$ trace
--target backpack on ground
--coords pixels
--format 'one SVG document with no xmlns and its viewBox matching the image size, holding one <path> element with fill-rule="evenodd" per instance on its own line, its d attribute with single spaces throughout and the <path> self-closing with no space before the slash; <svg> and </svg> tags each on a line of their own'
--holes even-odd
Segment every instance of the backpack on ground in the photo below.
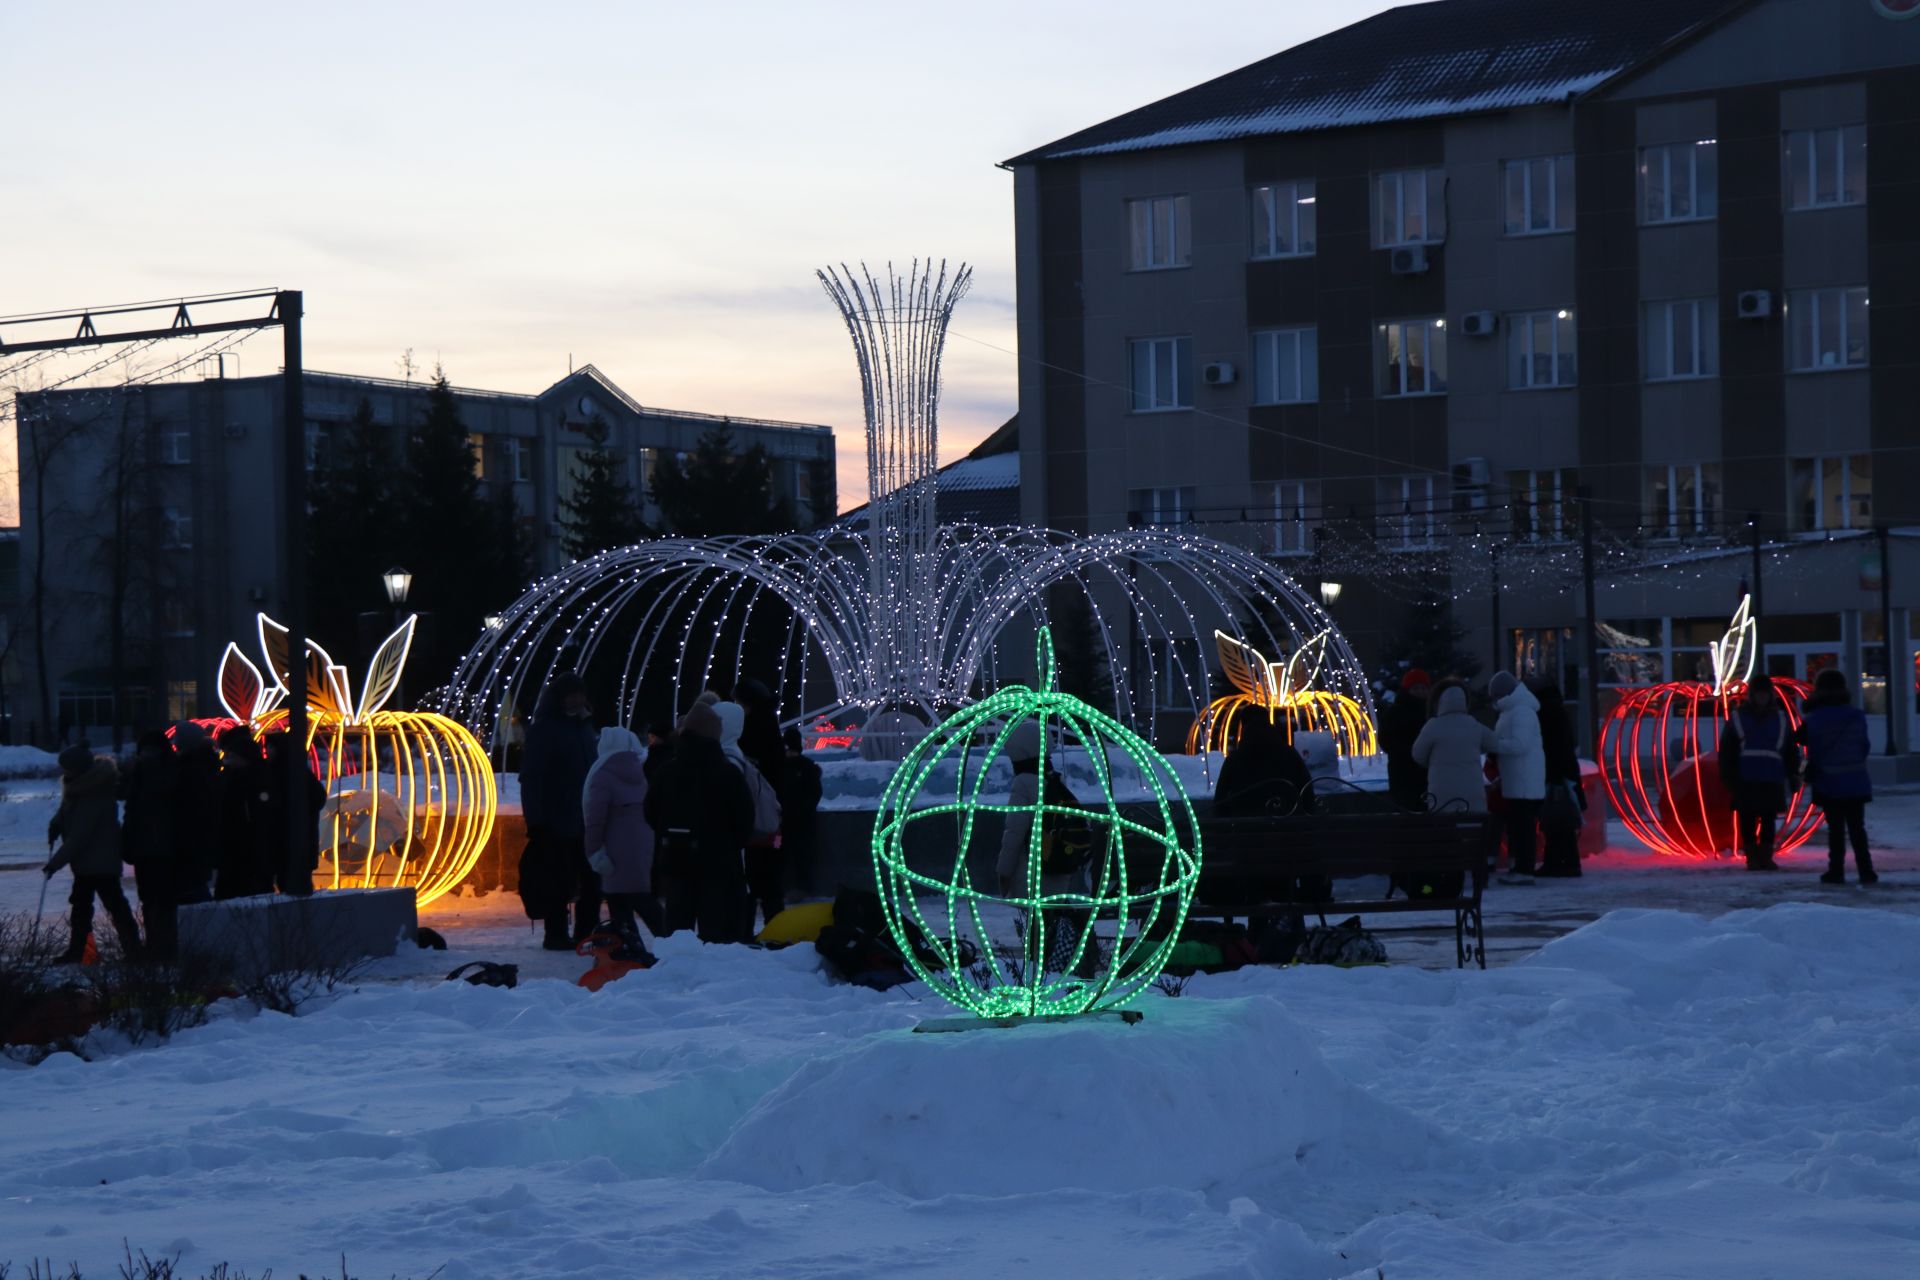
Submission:
<svg viewBox="0 0 1920 1280">
<path fill-rule="evenodd" d="M 517 965 L 483 961 L 473 961 L 460 966 L 448 974 L 446 981 L 463 980 L 471 985 L 507 988 L 517 987 Z"/>
<path fill-rule="evenodd" d="M 893 952 L 895 959 L 904 962 L 893 942 L 879 895 L 872 891 L 842 885 L 833 905 L 832 925 L 856 929 L 873 938 Z M 921 966 L 930 971 L 939 971 L 946 967 L 944 961 L 928 942 L 923 932 L 913 920 L 904 916 L 900 920 L 901 929 Z M 972 963 L 971 959 L 965 958 L 970 947 L 962 945 L 963 965 Z"/>
<path fill-rule="evenodd" d="M 1361 927 L 1360 918 L 1356 915 L 1336 925 L 1315 927 L 1307 930 L 1294 956 L 1297 963 L 1334 965 L 1344 967 L 1386 964 L 1387 960 L 1385 948 L 1373 934 Z"/>
<path fill-rule="evenodd" d="M 1088 865 L 1093 856 L 1096 834 L 1088 812 L 1057 772 L 1048 769 L 1044 775 L 1041 801 L 1049 808 L 1041 815 L 1040 869 L 1043 876 L 1072 875 Z"/>
<path fill-rule="evenodd" d="M 857 926 L 836 923 L 822 928 L 814 945 L 829 971 L 841 980 L 876 990 L 886 990 L 911 980 L 913 975 L 892 947 L 874 935 Z"/>
</svg>

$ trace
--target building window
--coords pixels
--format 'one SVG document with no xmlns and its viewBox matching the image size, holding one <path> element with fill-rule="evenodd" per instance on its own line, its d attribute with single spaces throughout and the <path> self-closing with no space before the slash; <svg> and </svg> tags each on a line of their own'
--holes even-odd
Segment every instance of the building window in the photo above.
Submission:
<svg viewBox="0 0 1920 1280">
<path fill-rule="evenodd" d="M 1316 329 L 1304 328 L 1255 332 L 1253 336 L 1254 403 L 1264 405 L 1313 402 L 1317 400 L 1317 352 Z"/>
<path fill-rule="evenodd" d="M 1436 394 L 1446 391 L 1445 319 L 1430 319 L 1392 322 L 1378 326 L 1378 353 L 1380 376 L 1380 393 L 1384 396 Z"/>
<path fill-rule="evenodd" d="M 1130 246 L 1130 268 L 1137 271 L 1185 267 L 1190 263 L 1191 239 L 1188 196 L 1181 195 L 1127 200 Z"/>
<path fill-rule="evenodd" d="M 1510 236 L 1536 235 L 1570 231 L 1574 227 L 1573 158 L 1570 154 L 1508 161 L 1503 163 L 1503 184 L 1506 234 Z"/>
<path fill-rule="evenodd" d="M 1792 131 L 1786 134 L 1785 165 L 1789 208 L 1799 210 L 1862 204 L 1866 197 L 1867 136 L 1864 124 L 1832 128 Z"/>
<path fill-rule="evenodd" d="M 1718 372 L 1718 314 L 1712 298 L 1657 301 L 1645 304 L 1646 376 L 1648 380 L 1667 380 L 1716 376 Z"/>
<path fill-rule="evenodd" d="M 1575 322 L 1571 309 L 1514 314 L 1508 318 L 1509 386 L 1514 389 L 1537 389 L 1575 386 L 1577 378 Z"/>
<path fill-rule="evenodd" d="M 1576 499 L 1578 495 L 1577 473 L 1567 469 L 1535 469 L 1507 473 L 1515 536 L 1528 540 L 1555 541 L 1568 539 L 1576 533 L 1579 520 Z"/>
<path fill-rule="evenodd" d="M 1717 140 L 1703 140 L 1644 148 L 1641 152 L 1640 166 L 1643 200 L 1643 222 L 1653 224 L 1711 219 L 1717 215 Z"/>
<path fill-rule="evenodd" d="M 1649 466 L 1645 473 L 1644 497 L 1645 525 L 1653 537 L 1671 538 L 1710 532 L 1717 528 L 1721 520 L 1722 503 L 1719 465 L 1715 463 L 1679 463 Z"/>
<path fill-rule="evenodd" d="M 1313 255 L 1316 247 L 1316 190 L 1312 180 L 1257 186 L 1252 189 L 1252 257 L 1273 258 Z"/>
<path fill-rule="evenodd" d="M 1813 532 L 1870 527 L 1872 516 L 1872 459 L 1870 454 L 1793 459 L 1790 463 L 1790 506 L 1798 531 Z"/>
<path fill-rule="evenodd" d="M 1378 482 L 1376 523 L 1380 542 L 1390 550 L 1430 549 L 1434 544 L 1436 530 L 1435 477 L 1428 475 L 1404 475 L 1380 478 Z"/>
<path fill-rule="evenodd" d="M 168 680 L 167 685 L 167 718 L 171 721 L 189 720 L 199 714 L 198 684 L 196 680 Z"/>
<path fill-rule="evenodd" d="M 193 544 L 193 520 L 190 513 L 184 513 L 175 508 L 167 507 L 162 514 L 162 534 L 163 546 L 174 549 L 190 549 Z"/>
<path fill-rule="evenodd" d="M 1273 486 L 1271 552 L 1277 556 L 1304 555 L 1313 551 L 1312 522 L 1320 516 L 1320 486 L 1317 480 L 1276 482 Z"/>
<path fill-rule="evenodd" d="M 1869 360 L 1868 337 L 1869 320 L 1868 289 L 1862 287 L 1789 291 L 1786 305 L 1789 341 L 1789 366 L 1793 371 L 1809 372 L 1865 366 Z"/>
<path fill-rule="evenodd" d="M 1133 490 L 1130 495 L 1131 523 L 1138 525 L 1164 525 L 1185 523 L 1194 519 L 1195 490 L 1191 487 L 1165 487 Z"/>
<path fill-rule="evenodd" d="M 1190 337 L 1135 339 L 1131 344 L 1131 407 L 1133 412 L 1141 413 L 1190 408 L 1192 404 L 1192 345 Z"/>
<path fill-rule="evenodd" d="M 484 434 L 470 433 L 467 438 L 468 446 L 473 462 L 473 474 L 477 479 L 486 480 L 488 473 L 488 437 Z"/>
<path fill-rule="evenodd" d="M 170 592 L 162 594 L 161 605 L 161 629 L 164 636 L 171 637 L 190 637 L 196 634 L 194 612 L 191 600 L 182 594 Z"/>
<path fill-rule="evenodd" d="M 533 476 L 534 440 L 516 437 L 509 440 L 509 452 L 511 467 L 511 474 L 513 482 L 532 482 Z"/>
<path fill-rule="evenodd" d="M 308 472 L 323 471 L 331 466 L 330 444 L 331 440 L 331 430 L 326 424 L 308 423 L 305 430 L 306 468 Z"/>
<path fill-rule="evenodd" d="M 1410 244 L 1439 243 L 1445 240 L 1444 171 L 1439 169 L 1413 169 L 1381 173 L 1376 181 L 1378 245 L 1384 247 Z"/>
<path fill-rule="evenodd" d="M 183 428 L 169 428 L 160 432 L 159 439 L 160 462 L 164 465 L 186 465 L 192 462 L 192 435 L 190 430 Z"/>
</svg>

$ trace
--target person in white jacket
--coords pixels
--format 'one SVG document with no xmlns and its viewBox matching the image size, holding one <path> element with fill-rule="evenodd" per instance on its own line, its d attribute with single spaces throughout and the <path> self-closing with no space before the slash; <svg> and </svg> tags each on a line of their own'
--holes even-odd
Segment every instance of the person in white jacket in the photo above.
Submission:
<svg viewBox="0 0 1920 1280">
<path fill-rule="evenodd" d="M 1506 805 L 1506 833 L 1511 872 L 1501 883 L 1532 884 L 1535 864 L 1538 821 L 1546 790 L 1546 760 L 1538 713 L 1540 704 L 1534 694 L 1510 672 L 1495 673 L 1488 688 L 1498 714 L 1494 732 L 1502 795 Z"/>
<path fill-rule="evenodd" d="M 1434 812 L 1486 813 L 1487 809 L 1487 786 L 1482 757 L 1494 751 L 1494 733 L 1470 714 L 1465 689 L 1456 684 L 1447 684 L 1440 690 L 1432 716 L 1423 724 L 1410 749 L 1410 756 L 1426 777 L 1426 794 Z"/>
</svg>

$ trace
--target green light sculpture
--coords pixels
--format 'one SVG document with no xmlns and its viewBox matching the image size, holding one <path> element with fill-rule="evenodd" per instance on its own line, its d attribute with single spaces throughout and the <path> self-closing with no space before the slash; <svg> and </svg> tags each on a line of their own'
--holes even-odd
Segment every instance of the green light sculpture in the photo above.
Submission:
<svg viewBox="0 0 1920 1280">
<path fill-rule="evenodd" d="M 1197 883 L 1202 855 L 1198 825 L 1182 783 L 1164 758 L 1126 726 L 1055 687 L 1051 636 L 1043 627 L 1037 641 L 1038 689 L 1011 685 L 943 720 L 910 752 L 890 778 L 876 815 L 872 847 L 880 895 L 891 934 L 917 976 L 942 998 L 983 1018 L 1072 1015 L 1119 1008 L 1157 978 L 1177 940 Z M 982 799 L 992 764 L 1004 754 L 1014 730 L 1032 720 L 1038 727 L 1042 778 L 1050 757 L 1074 746 L 1085 750 L 1101 794 L 1076 796 L 1079 809 L 1037 800 L 1019 806 Z M 1006 893 L 973 884 L 968 862 L 977 816 L 989 812 L 1032 816 L 1024 869 Z M 1069 877 L 1041 875 L 1042 845 L 1048 814 L 1091 830 L 1093 849 L 1083 871 Z M 914 823 L 950 818 L 958 827 L 951 872 L 943 878 L 911 869 L 905 855 L 907 830 Z M 1118 756 L 1133 763 L 1148 799 L 1122 807 L 1115 799 L 1111 762 Z M 908 922 L 917 927 L 940 964 L 925 964 L 909 941 Z M 962 966 L 962 940 L 972 941 L 979 958 L 972 966 Z M 951 794 L 934 776 L 957 762 Z"/>
</svg>

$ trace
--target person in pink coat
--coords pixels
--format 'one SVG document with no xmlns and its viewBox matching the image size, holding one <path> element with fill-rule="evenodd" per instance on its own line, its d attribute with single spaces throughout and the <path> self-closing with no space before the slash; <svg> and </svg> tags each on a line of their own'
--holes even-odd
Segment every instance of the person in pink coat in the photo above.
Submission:
<svg viewBox="0 0 1920 1280">
<path fill-rule="evenodd" d="M 596 760 L 588 774 L 583 794 L 584 842 L 589 864 L 599 876 L 612 922 L 624 931 L 632 929 L 635 915 L 658 937 L 665 925 L 659 902 L 653 891 L 654 835 L 644 815 L 648 786 L 644 768 L 645 746 L 628 728 L 614 726 L 601 729 Z"/>
</svg>

